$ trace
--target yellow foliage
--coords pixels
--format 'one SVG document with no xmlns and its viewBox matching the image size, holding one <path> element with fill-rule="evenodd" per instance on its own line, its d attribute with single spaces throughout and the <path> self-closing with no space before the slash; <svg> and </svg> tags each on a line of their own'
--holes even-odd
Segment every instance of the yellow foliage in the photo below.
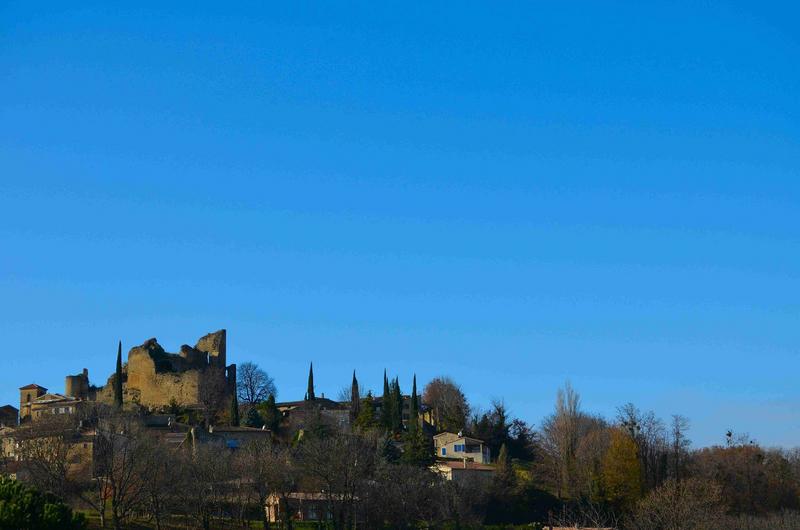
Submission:
<svg viewBox="0 0 800 530">
<path fill-rule="evenodd" d="M 606 500 L 622 508 L 630 508 L 640 499 L 642 491 L 641 484 L 641 469 L 636 444 L 628 434 L 620 429 L 612 429 L 610 443 L 603 459 L 602 478 Z"/>
</svg>

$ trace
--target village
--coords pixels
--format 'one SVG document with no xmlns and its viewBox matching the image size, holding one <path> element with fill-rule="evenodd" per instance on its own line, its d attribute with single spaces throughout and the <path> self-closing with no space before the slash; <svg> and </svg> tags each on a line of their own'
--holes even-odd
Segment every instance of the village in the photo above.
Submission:
<svg viewBox="0 0 800 530">
<path fill-rule="evenodd" d="M 103 385 L 92 384 L 87 370 L 65 376 L 63 392 L 55 392 L 34 381 L 19 388 L 19 406 L 0 406 L 0 495 L 31 495 L 59 514 L 56 528 L 251 528 L 422 528 L 661 529 L 661 520 L 694 521 L 698 528 L 794 528 L 800 502 L 800 452 L 759 446 L 747 436 L 729 431 L 720 445 L 693 449 L 688 437 L 689 419 L 675 415 L 669 424 L 627 402 L 611 420 L 583 411 L 580 396 L 568 382 L 558 391 L 554 411 L 538 428 L 510 415 L 502 401 L 495 401 L 487 411 L 470 404 L 457 382 L 443 375 L 418 387 L 415 375 L 407 392 L 384 370 L 381 395 L 362 389 L 356 371 L 333 399 L 316 387 L 313 364 L 309 363 L 304 396 L 291 401 L 276 400 L 276 384 L 263 368 L 250 361 L 230 364 L 224 328 L 170 354 L 153 337 L 123 354 L 121 342 L 117 345 L 116 366 Z M 19 512 L 5 510 L 0 519 L 18 521 L 7 528 L 27 528 Z M 665 513 L 671 498 L 687 507 L 683 511 Z M 763 514 L 758 520 L 749 518 L 754 511 Z"/>
<path fill-rule="evenodd" d="M 363 395 L 354 370 L 348 399 L 334 400 L 316 393 L 312 364 L 309 368 L 306 394 L 300 400 L 275 402 L 273 385 L 264 372 L 249 362 L 237 382 L 237 364 L 227 364 L 225 329 L 201 337 L 193 348 L 185 344 L 177 354 L 165 352 L 154 338 L 130 350 L 124 362 L 119 345 L 116 370 L 101 387 L 91 384 L 87 370 L 65 377 L 64 392 L 54 392 L 34 382 L 20 387 L 19 409 L 11 405 L 0 406 L 0 439 L 2 443 L 2 470 L 16 480 L 35 483 L 53 472 L 41 464 L 63 456 L 61 482 L 88 485 L 99 482 L 114 482 L 105 473 L 116 464 L 99 453 L 108 446 L 109 430 L 120 422 L 136 426 L 137 437 L 147 438 L 175 455 L 175 461 L 187 454 L 225 454 L 224 458 L 259 447 L 296 447 L 308 440 L 344 436 L 370 440 L 365 447 L 368 452 L 377 448 L 392 459 L 428 468 L 440 478 L 470 488 L 487 485 L 494 476 L 497 456 L 483 440 L 464 434 L 466 405 L 458 403 L 459 390 L 444 383 L 435 391 L 453 394 L 434 404 L 424 403 L 414 380 L 411 394 L 403 394 L 396 379 L 390 381 L 384 372 L 384 392 L 382 396 Z M 330 504 L 341 504 L 341 492 L 332 496 L 313 482 L 284 493 L 282 500 L 275 490 L 261 500 L 265 523 L 330 520 L 338 510 Z M 461 425 L 445 403 L 454 399 L 455 407 L 461 407 Z M 103 518 L 114 499 L 100 497 Z M 128 434 L 112 442 L 119 447 L 132 444 Z M 54 454 L 43 454 L 43 448 L 58 447 Z M 245 477 L 233 477 L 229 481 L 240 483 Z"/>
</svg>

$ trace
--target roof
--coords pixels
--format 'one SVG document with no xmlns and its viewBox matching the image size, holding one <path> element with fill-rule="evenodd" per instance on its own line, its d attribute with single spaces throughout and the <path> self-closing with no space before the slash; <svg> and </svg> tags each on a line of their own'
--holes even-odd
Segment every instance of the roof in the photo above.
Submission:
<svg viewBox="0 0 800 530">
<path fill-rule="evenodd" d="M 79 401 L 77 398 L 66 396 L 56 393 L 46 393 L 33 401 L 34 404 L 43 404 L 61 402 L 67 401 L 68 402 L 75 402 Z"/>
<path fill-rule="evenodd" d="M 267 429 L 263 428 L 258 428 L 243 426 L 213 426 L 213 434 L 234 433 L 266 433 L 271 432 Z"/>
<path fill-rule="evenodd" d="M 315 398 L 310 400 L 302 400 L 276 403 L 276 407 L 280 410 L 290 410 L 301 407 L 316 406 L 326 409 L 342 409 L 347 408 L 347 405 L 325 398 Z"/>
<path fill-rule="evenodd" d="M 0 411 L 6 411 L 10 412 L 12 411 L 16 413 L 18 412 L 18 409 L 15 407 L 11 405 L 3 405 L 5 406 L 0 406 Z"/>
<path fill-rule="evenodd" d="M 483 440 L 468 436 L 462 435 L 457 434 L 449 432 L 443 432 L 433 436 L 433 438 L 446 437 L 451 438 L 455 441 L 456 440 L 467 440 L 481 444 L 485 443 Z"/>
<path fill-rule="evenodd" d="M 21 390 L 27 390 L 40 389 L 46 392 L 47 388 L 41 386 L 36 384 L 32 383 L 19 388 Z"/>
<path fill-rule="evenodd" d="M 318 501 L 339 501 L 344 500 L 345 496 L 341 494 L 332 494 L 320 492 L 290 492 L 286 497 L 293 500 Z M 280 497 L 273 493 L 267 498 L 267 504 L 275 504 L 280 501 Z"/>
</svg>

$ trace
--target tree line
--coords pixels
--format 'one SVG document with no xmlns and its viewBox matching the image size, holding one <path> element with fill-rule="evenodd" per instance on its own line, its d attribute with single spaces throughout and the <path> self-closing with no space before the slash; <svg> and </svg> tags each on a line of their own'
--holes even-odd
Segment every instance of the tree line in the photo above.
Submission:
<svg viewBox="0 0 800 530">
<path fill-rule="evenodd" d="M 62 416 L 18 428 L 20 462 L 31 484 L 46 495 L 66 500 L 71 507 L 92 511 L 102 526 L 121 528 L 134 521 L 160 529 L 178 522 L 200 528 L 247 527 L 253 519 L 269 527 L 264 507 L 269 501 L 278 507 L 279 527 L 293 528 L 293 494 L 312 491 L 322 496 L 331 528 L 462 528 L 540 524 L 616 528 L 628 530 L 783 529 L 800 527 L 800 451 L 764 448 L 748 437 L 731 432 L 723 433 L 720 445 L 694 449 L 689 438 L 690 420 L 676 415 L 666 421 L 629 403 L 620 406 L 612 419 L 585 411 L 578 393 L 568 384 L 558 391 L 553 411 L 536 426 L 511 416 L 502 401 L 493 402 L 487 411 L 472 408 L 460 386 L 449 377 L 436 377 L 418 393 L 415 376 L 407 404 L 398 379 L 384 375 L 384 389 L 379 399 L 360 387 L 354 373 L 348 397 L 345 391 L 339 401 L 350 401 L 350 422 L 345 428 L 315 406 L 312 374 L 300 430 L 277 411 L 275 382 L 256 365 L 245 363 L 241 371 L 235 409 L 206 421 L 265 427 L 265 436 L 257 437 L 234 449 L 218 443 L 202 443 L 192 435 L 171 444 L 145 425 L 147 411 L 97 405 L 74 417 Z M 447 480 L 436 471 L 431 435 L 438 431 L 462 432 L 485 441 L 493 456 L 494 474 L 460 482 Z M 211 424 L 193 427 L 208 430 Z"/>
</svg>

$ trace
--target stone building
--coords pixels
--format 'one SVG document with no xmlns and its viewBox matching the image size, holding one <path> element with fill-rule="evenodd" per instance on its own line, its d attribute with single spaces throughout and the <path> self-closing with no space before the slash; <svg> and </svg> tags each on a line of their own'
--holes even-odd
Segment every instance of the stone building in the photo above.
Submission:
<svg viewBox="0 0 800 530">
<path fill-rule="evenodd" d="M 130 350 L 122 371 L 123 403 L 136 404 L 155 410 L 175 405 L 186 408 L 217 412 L 228 410 L 229 403 L 236 390 L 236 364 L 226 364 L 226 331 L 223 329 L 200 338 L 194 347 L 183 345 L 178 353 L 167 353 L 154 337 Z M 88 370 L 84 368 L 80 374 L 66 376 L 64 394 L 48 393 L 48 389 L 36 384 L 30 384 L 20 388 L 19 419 L 23 422 L 53 414 L 73 414 L 84 404 L 95 401 L 108 404 L 114 404 L 115 373 L 109 377 L 106 385 L 100 387 L 90 386 Z"/>
<path fill-rule="evenodd" d="M 136 403 L 154 410 L 174 404 L 190 408 L 211 408 L 217 410 L 225 410 L 236 389 L 236 364 L 226 365 L 226 331 L 223 329 L 200 338 L 194 347 L 182 345 L 178 353 L 167 353 L 154 337 L 129 350 L 127 363 L 123 367 L 123 402 Z M 97 391 L 97 401 L 113 403 L 115 374 L 111 374 L 105 386 Z"/>
<path fill-rule="evenodd" d="M 41 386 L 36 384 L 29 384 L 20 388 L 20 405 L 19 409 L 20 417 L 20 423 L 29 420 L 32 416 L 32 403 L 47 392 L 47 388 Z"/>
<path fill-rule="evenodd" d="M 0 428 L 5 427 L 13 427 L 17 426 L 18 422 L 19 411 L 17 408 L 10 405 L 5 405 L 0 408 Z"/>
<path fill-rule="evenodd" d="M 489 448 L 484 441 L 471 437 L 465 436 L 461 433 L 442 432 L 433 437 L 436 455 L 441 458 L 452 458 L 460 460 L 467 460 L 482 464 L 487 464 L 491 463 L 491 453 Z"/>
</svg>

